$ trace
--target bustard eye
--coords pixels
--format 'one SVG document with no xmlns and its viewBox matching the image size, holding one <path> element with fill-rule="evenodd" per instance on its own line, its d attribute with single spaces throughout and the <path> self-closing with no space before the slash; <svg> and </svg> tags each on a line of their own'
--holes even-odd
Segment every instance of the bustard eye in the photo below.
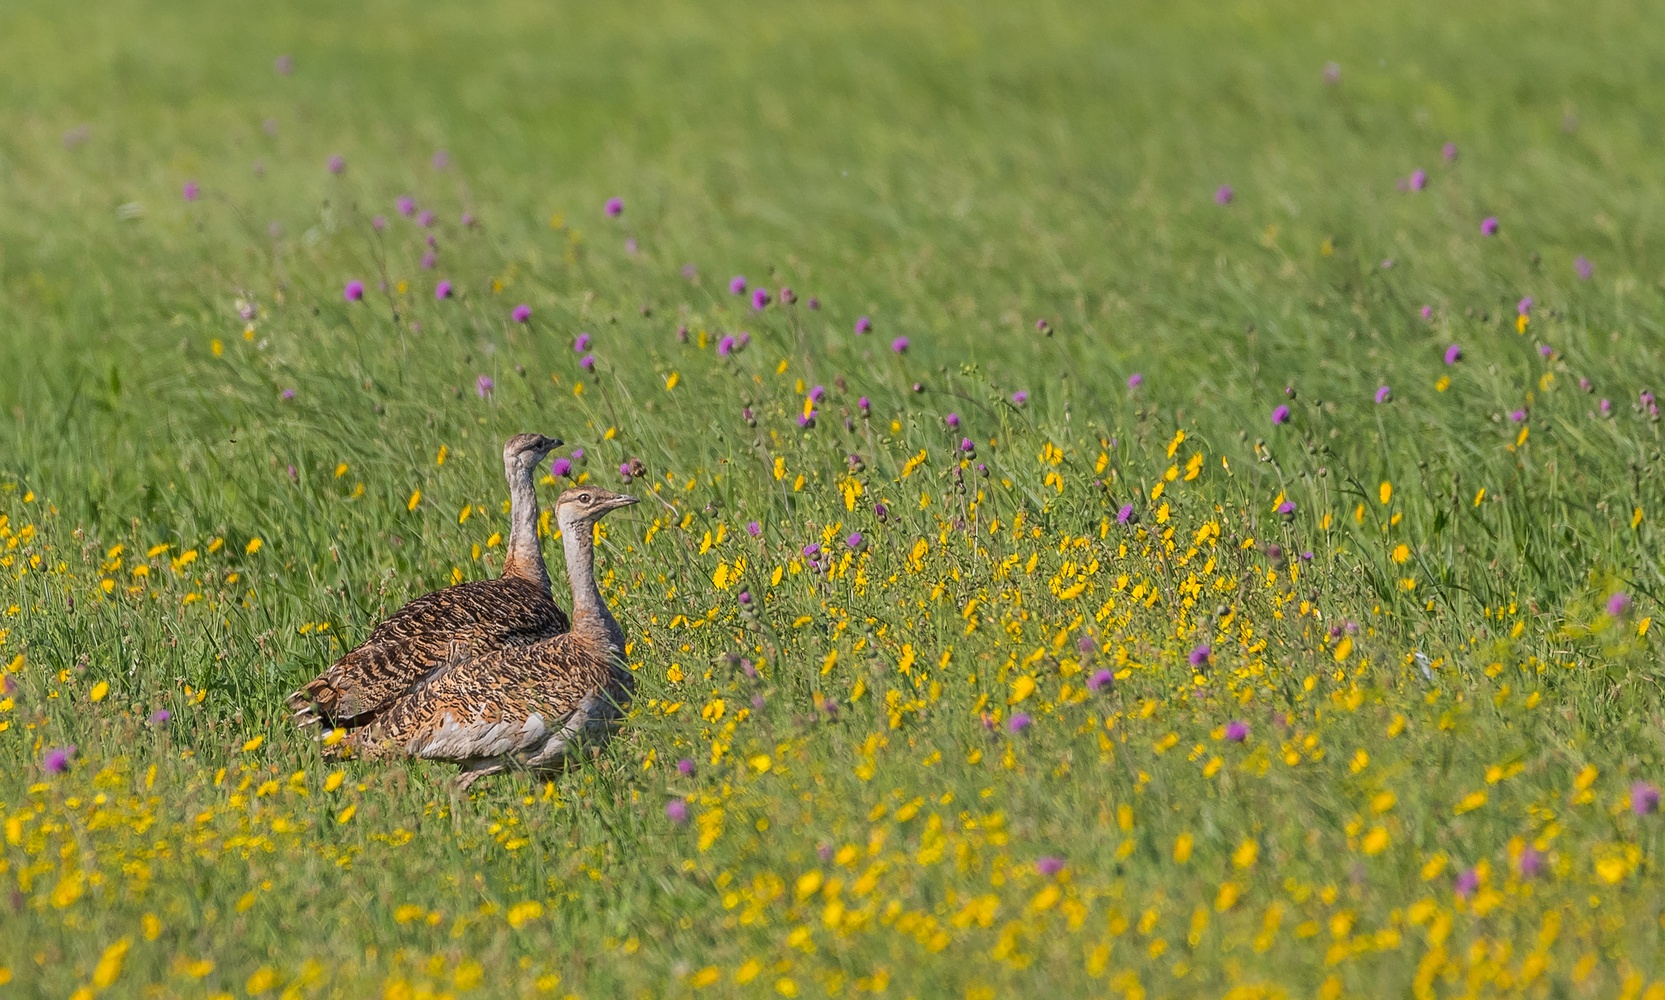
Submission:
<svg viewBox="0 0 1665 1000">
<path fill-rule="evenodd" d="M 591 504 L 593 499 L 591 494 L 585 493 L 580 495 L 579 499 L 581 503 L 587 505 Z"/>
</svg>

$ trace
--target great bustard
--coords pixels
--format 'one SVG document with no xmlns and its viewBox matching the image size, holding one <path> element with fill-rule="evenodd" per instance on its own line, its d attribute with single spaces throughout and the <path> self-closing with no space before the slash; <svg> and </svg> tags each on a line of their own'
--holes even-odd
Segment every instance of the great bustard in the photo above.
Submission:
<svg viewBox="0 0 1665 1000">
<path fill-rule="evenodd" d="M 593 525 L 608 512 L 637 502 L 634 498 L 590 486 L 565 490 L 556 508 L 573 595 L 572 629 L 564 634 L 474 657 L 455 649 L 449 664 L 348 738 L 356 750 L 368 759 L 405 756 L 460 763 L 459 790 L 483 776 L 511 768 L 556 771 L 579 740 L 599 741 L 605 737 L 634 688 L 634 678 L 623 662 L 624 635 L 595 582 Z"/>
<path fill-rule="evenodd" d="M 537 533 L 539 516 L 534 480 L 543 458 L 562 441 L 537 434 L 519 434 L 504 444 L 503 458 L 511 496 L 511 525 L 502 577 L 453 586 L 412 600 L 376 627 L 369 637 L 286 700 L 297 726 L 320 725 L 325 737 L 339 729 L 346 733 L 361 728 L 458 654 L 475 655 L 535 642 L 569 631 L 569 620 L 553 599 Z M 326 756 L 338 754 L 340 737 L 325 739 Z"/>
</svg>

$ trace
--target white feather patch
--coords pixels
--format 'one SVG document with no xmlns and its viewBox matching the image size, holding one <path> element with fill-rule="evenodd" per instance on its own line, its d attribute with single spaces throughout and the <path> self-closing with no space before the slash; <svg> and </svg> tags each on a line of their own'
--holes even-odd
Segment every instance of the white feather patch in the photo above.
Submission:
<svg viewBox="0 0 1665 1000">
<path fill-rule="evenodd" d="M 534 745 L 543 738 L 547 728 L 542 718 L 535 713 L 523 720 L 504 720 L 493 722 L 477 719 L 467 722 L 460 722 L 448 712 L 438 725 L 413 743 L 410 750 L 413 756 L 437 760 L 461 760 L 497 757 Z"/>
</svg>

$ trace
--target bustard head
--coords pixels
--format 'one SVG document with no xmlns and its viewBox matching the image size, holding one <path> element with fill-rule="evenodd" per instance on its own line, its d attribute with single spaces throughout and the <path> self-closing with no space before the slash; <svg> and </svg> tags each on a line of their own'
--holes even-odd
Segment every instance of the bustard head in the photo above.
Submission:
<svg viewBox="0 0 1665 1000">
<path fill-rule="evenodd" d="M 535 433 L 523 433 L 511 437 L 504 446 L 503 455 L 505 467 L 511 470 L 525 471 L 536 467 L 549 452 L 563 444 L 562 440 Z"/>
<path fill-rule="evenodd" d="M 593 523 L 610 511 L 637 503 L 636 498 L 597 487 L 581 486 L 565 490 L 556 501 L 558 521 L 564 527 Z"/>
</svg>

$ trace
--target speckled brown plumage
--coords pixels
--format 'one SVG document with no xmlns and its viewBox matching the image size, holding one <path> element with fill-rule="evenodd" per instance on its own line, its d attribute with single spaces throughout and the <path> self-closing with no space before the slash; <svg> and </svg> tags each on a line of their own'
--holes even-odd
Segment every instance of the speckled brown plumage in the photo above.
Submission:
<svg viewBox="0 0 1665 1000">
<path fill-rule="evenodd" d="M 504 448 L 505 471 L 511 486 L 511 532 L 504 574 L 500 579 L 470 582 L 427 594 L 408 603 L 376 627 L 371 636 L 286 700 L 298 726 L 320 724 L 323 731 L 358 729 L 459 655 L 477 655 L 533 643 L 567 632 L 570 620 L 551 597 L 547 573 L 536 536 L 537 508 L 533 477 L 543 456 L 561 442 L 540 435 L 524 434 L 511 438 Z M 336 748 L 326 744 L 326 752 L 333 756 Z"/>
<path fill-rule="evenodd" d="M 593 523 L 609 511 L 634 502 L 632 498 L 587 486 L 566 491 L 556 505 L 573 592 L 572 632 L 475 656 L 459 645 L 450 650 L 448 662 L 358 731 L 347 736 L 347 744 L 366 758 L 415 757 L 459 763 L 464 768 L 459 782 L 464 786 L 481 776 L 514 767 L 537 771 L 558 769 L 576 744 L 604 740 L 633 690 L 635 680 L 622 661 L 623 633 L 595 586 L 593 567 Z"/>
</svg>

